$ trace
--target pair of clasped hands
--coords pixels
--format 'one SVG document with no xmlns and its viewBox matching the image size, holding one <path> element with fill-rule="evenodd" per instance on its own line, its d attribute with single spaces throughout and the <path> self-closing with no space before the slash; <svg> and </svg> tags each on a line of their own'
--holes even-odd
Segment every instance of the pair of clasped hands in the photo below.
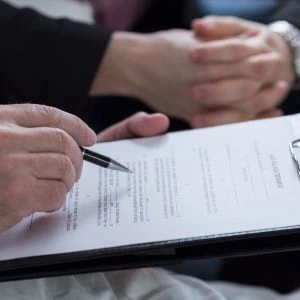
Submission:
<svg viewBox="0 0 300 300">
<path fill-rule="evenodd" d="M 200 127 L 258 118 L 277 116 L 282 112 L 276 108 L 288 92 L 294 79 L 294 74 L 290 49 L 281 37 L 271 32 L 263 25 L 235 18 L 217 17 L 209 17 L 192 22 L 193 31 L 175 30 L 160 32 L 149 35 L 152 42 L 147 45 L 153 58 L 152 67 L 158 64 L 168 64 L 176 49 L 184 55 L 177 65 L 172 64 L 165 70 L 167 77 L 172 69 L 172 80 L 157 80 L 155 89 L 144 90 L 142 99 L 159 110 L 186 119 L 193 127 Z M 97 135 L 81 120 L 75 116 L 54 108 L 35 104 L 0 105 L 0 232 L 3 232 L 34 212 L 51 212 L 60 208 L 64 203 L 66 195 L 80 176 L 83 162 L 81 152 L 78 146 L 91 146 L 99 141 L 121 139 L 138 136 L 151 136 L 166 132 L 170 120 L 162 113 L 152 114 L 138 113 L 116 124 Z M 162 41 L 172 46 L 167 56 L 163 57 L 155 55 Z M 188 53 L 182 50 L 188 46 Z"/>
<path fill-rule="evenodd" d="M 267 26 L 257 23 L 230 17 L 225 18 L 209 17 L 201 21 L 194 21 L 193 25 L 194 31 L 204 38 L 210 40 L 197 49 L 193 50 L 190 57 L 193 62 L 202 63 L 207 69 L 208 81 L 195 86 L 193 92 L 195 99 L 202 100 L 201 104 L 205 106 L 204 114 L 191 119 L 191 124 L 197 127 L 204 125 L 214 125 L 267 117 L 278 116 L 283 113 L 277 107 L 287 95 L 295 79 L 292 51 L 284 39 L 276 33 L 270 31 Z M 219 39 L 213 41 L 210 39 Z"/>
</svg>

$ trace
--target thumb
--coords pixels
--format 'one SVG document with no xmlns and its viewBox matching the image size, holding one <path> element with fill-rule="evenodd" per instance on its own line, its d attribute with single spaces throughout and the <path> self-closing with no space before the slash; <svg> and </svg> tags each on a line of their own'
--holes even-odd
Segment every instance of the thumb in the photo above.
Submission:
<svg viewBox="0 0 300 300">
<path fill-rule="evenodd" d="M 254 26 L 255 23 L 241 19 L 236 17 L 231 17 L 210 16 L 199 19 L 192 20 L 192 28 L 196 35 L 198 35 L 202 38 L 211 39 L 222 39 L 232 37 L 238 35 L 243 35 L 250 31 L 249 35 L 254 35 L 256 30 L 256 26 Z"/>
<path fill-rule="evenodd" d="M 169 120 L 167 116 L 161 113 L 149 114 L 143 112 L 139 112 L 112 126 L 106 129 L 97 135 L 97 142 L 112 140 L 116 140 L 128 138 L 152 136 L 160 134 L 164 132 L 168 129 L 169 124 Z"/>
</svg>

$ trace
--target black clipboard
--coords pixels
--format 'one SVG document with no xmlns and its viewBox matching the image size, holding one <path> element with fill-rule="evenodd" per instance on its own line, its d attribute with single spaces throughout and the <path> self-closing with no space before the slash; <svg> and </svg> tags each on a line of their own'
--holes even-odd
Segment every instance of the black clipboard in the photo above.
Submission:
<svg viewBox="0 0 300 300">
<path fill-rule="evenodd" d="M 223 258 L 291 251 L 295 251 L 300 249 L 300 225 L 289 228 L 280 228 L 251 232 L 247 232 L 187 239 L 149 243 L 95 250 L 40 256 L 10 260 L 0 262 L 0 281 L 6 281 L 77 274 L 99 272 L 152 266 L 159 266 L 183 262 L 185 260 L 205 258 L 214 258 L 218 257 Z"/>
<path fill-rule="evenodd" d="M 243 256 L 300 250 L 300 221 L 298 226 L 272 228 L 268 229 L 238 232 L 223 234 L 197 237 L 138 244 L 108 248 L 66 253 L 37 256 L 0 261 L 0 281 L 16 280 L 76 274 L 98 272 L 152 266 L 160 266 L 168 264 L 179 263 L 186 260 L 205 258 L 228 257 L 234 257 Z M 300 139 L 291 142 L 289 146 L 291 155 L 298 175 L 300 180 L 300 166 L 295 149 L 300 149 Z"/>
</svg>

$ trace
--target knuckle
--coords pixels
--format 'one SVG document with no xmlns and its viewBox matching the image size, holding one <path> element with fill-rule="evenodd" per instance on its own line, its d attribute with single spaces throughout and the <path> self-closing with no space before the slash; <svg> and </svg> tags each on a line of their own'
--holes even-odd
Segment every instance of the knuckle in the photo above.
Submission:
<svg viewBox="0 0 300 300">
<path fill-rule="evenodd" d="M 268 65 L 267 65 L 262 61 L 256 61 L 251 64 L 251 72 L 255 78 L 261 79 L 262 80 L 267 78 L 269 73 L 269 70 Z"/>
<path fill-rule="evenodd" d="M 284 57 L 277 53 L 275 54 L 274 55 L 273 60 L 272 62 L 279 71 L 285 64 L 286 63 Z"/>
<path fill-rule="evenodd" d="M 8 105 L 1 105 L 0 108 L 0 121 L 13 121 L 14 118 L 13 117 L 17 111 L 23 111 L 21 112 L 28 110 L 28 104 L 12 104 Z"/>
<path fill-rule="evenodd" d="M 75 116 L 74 115 L 73 126 L 75 128 L 75 132 L 80 132 L 86 129 L 86 125 L 85 124 L 82 120 Z"/>
<path fill-rule="evenodd" d="M 248 98 L 244 101 L 242 101 L 237 107 L 241 110 L 239 111 L 246 112 L 244 111 L 248 112 L 253 111 L 257 108 L 256 107 L 254 99 L 248 99 Z"/>
<path fill-rule="evenodd" d="M 18 111 L 23 111 L 30 112 L 35 111 L 35 106 L 38 104 L 24 103 L 18 103 L 20 104 L 15 104 L 12 106 L 9 107 L 14 110 L 15 109 L 20 110 Z"/>
<path fill-rule="evenodd" d="M 208 60 L 212 57 L 211 53 L 213 52 L 212 49 L 214 48 L 212 48 L 207 45 L 201 45 L 203 46 L 198 46 L 197 51 L 201 56 L 201 59 L 204 61 Z"/>
<path fill-rule="evenodd" d="M 270 102 L 273 107 L 274 107 L 280 103 L 285 98 L 286 94 L 284 91 L 276 89 L 274 89 L 272 95 L 269 95 L 266 101 L 268 101 L 269 104 Z"/>
<path fill-rule="evenodd" d="M 244 97 L 249 97 L 253 96 L 254 92 L 255 93 L 257 85 L 255 82 L 248 80 L 246 81 L 242 84 L 241 83 L 240 90 L 240 94 L 246 96 Z"/>
<path fill-rule="evenodd" d="M 71 164 L 70 160 L 67 155 L 66 155 L 63 154 L 56 157 L 56 164 L 59 171 L 58 173 L 60 174 L 62 178 L 70 171 L 70 164 Z"/>
<path fill-rule="evenodd" d="M 232 41 L 232 43 L 230 47 L 230 50 L 233 56 L 236 57 L 243 57 L 245 52 L 244 49 L 244 45 L 239 41 L 236 40 Z"/>
<path fill-rule="evenodd" d="M 51 201 L 51 209 L 54 210 L 59 210 L 62 206 L 66 198 L 67 193 L 67 189 L 66 185 L 62 182 L 57 181 L 53 186 L 51 190 L 50 197 L 49 201 Z"/>
<path fill-rule="evenodd" d="M 268 93 L 264 94 L 264 95 L 260 97 L 259 102 L 257 102 L 257 105 L 259 111 L 264 110 L 270 107 L 270 101 L 274 100 L 273 99 L 272 95 L 271 95 Z"/>
<path fill-rule="evenodd" d="M 210 100 L 211 94 L 210 86 L 209 86 L 205 84 L 203 86 L 202 84 L 201 91 L 201 102 L 206 103 L 208 104 Z"/>
<path fill-rule="evenodd" d="M 0 126 L 0 133 L 1 147 L 2 147 L 8 143 L 10 143 L 10 141 L 15 140 L 15 133 L 14 131 L 10 129 L 5 126 Z"/>
<path fill-rule="evenodd" d="M 222 69 L 221 68 L 219 69 L 218 67 L 218 69 L 212 66 L 206 66 L 204 74 L 205 74 L 205 79 L 209 79 L 214 80 L 218 79 L 218 78 L 221 74 L 222 73 Z"/>
<path fill-rule="evenodd" d="M 267 53 L 271 51 L 271 50 L 268 44 L 262 43 L 264 44 L 260 44 L 258 47 L 258 52 L 263 53 Z"/>
<path fill-rule="evenodd" d="M 34 104 L 33 109 L 41 115 L 49 125 L 56 126 L 58 126 L 60 123 L 61 119 L 61 115 L 59 110 L 53 107 L 48 106 L 44 105 Z"/>
<path fill-rule="evenodd" d="M 255 115 L 259 114 L 264 111 L 268 108 L 268 105 L 265 104 L 267 104 L 266 99 L 264 99 L 260 94 L 259 96 L 252 99 L 252 109 L 247 112 L 249 113 L 253 113 Z"/>
<path fill-rule="evenodd" d="M 70 159 L 67 155 L 61 155 L 60 158 L 57 163 L 58 163 L 59 174 L 60 174 L 62 180 L 66 183 L 69 192 L 70 188 L 71 189 L 75 182 L 76 178 L 76 173 L 72 165 L 72 163 Z"/>
<path fill-rule="evenodd" d="M 61 151 L 66 152 L 69 147 L 69 139 L 67 133 L 61 129 L 57 128 L 55 128 L 54 131 L 54 138 L 57 144 L 57 145 Z"/>
<path fill-rule="evenodd" d="M 81 152 L 79 151 L 80 152 L 78 158 L 78 162 L 77 162 L 75 167 L 74 165 L 76 172 L 76 174 L 75 177 L 77 174 L 78 178 L 79 178 L 81 174 L 83 166 L 83 157 Z"/>
<path fill-rule="evenodd" d="M 272 103 L 274 99 L 268 94 L 263 94 L 265 95 L 262 95 L 257 99 L 255 109 L 256 107 L 256 114 L 260 113 L 269 109 L 273 107 L 273 105 Z"/>
</svg>

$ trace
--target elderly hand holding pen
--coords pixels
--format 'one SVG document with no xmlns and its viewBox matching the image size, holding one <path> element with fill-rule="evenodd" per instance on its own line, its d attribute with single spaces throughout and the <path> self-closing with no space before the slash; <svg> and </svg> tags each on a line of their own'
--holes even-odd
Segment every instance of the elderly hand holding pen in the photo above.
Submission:
<svg viewBox="0 0 300 300">
<path fill-rule="evenodd" d="M 91 146 L 97 141 L 111 140 L 139 136 L 149 136 L 159 134 L 167 130 L 169 120 L 165 115 L 159 114 L 149 115 L 145 113 L 138 113 L 105 130 L 97 136 L 82 120 L 77 117 L 61 110 L 48 106 L 29 104 L 20 104 L 18 105 L 0 105 L 0 136 L 1 140 L 0 151 L 0 233 L 5 231 L 19 222 L 24 218 L 35 212 L 51 212 L 60 208 L 63 204 L 69 191 L 80 176 L 83 162 L 82 153 L 77 145 Z"/>
</svg>

